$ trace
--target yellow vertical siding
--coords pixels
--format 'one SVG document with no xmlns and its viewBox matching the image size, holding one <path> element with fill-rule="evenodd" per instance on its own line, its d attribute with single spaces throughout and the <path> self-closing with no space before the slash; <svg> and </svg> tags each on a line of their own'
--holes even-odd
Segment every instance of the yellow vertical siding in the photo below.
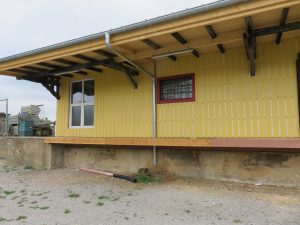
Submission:
<svg viewBox="0 0 300 225">
<path fill-rule="evenodd" d="M 297 54 L 300 50 L 300 38 L 283 41 L 279 46 L 272 43 L 258 45 L 257 73 L 255 77 L 249 77 L 248 62 L 243 48 L 229 49 L 224 55 L 217 52 L 204 55 L 198 59 L 192 56 L 180 57 L 177 63 L 166 60 L 158 62 L 158 76 L 166 76 L 190 73 L 195 73 L 196 101 L 187 103 L 163 104 L 158 104 L 158 137 L 294 137 L 299 136 L 298 105 L 296 71 L 296 60 Z"/>
<path fill-rule="evenodd" d="M 228 49 L 225 54 L 217 52 L 202 55 L 199 59 L 191 55 L 179 57 L 177 63 L 169 60 L 158 61 L 158 76 L 167 76 L 191 73 L 195 73 L 196 102 L 165 104 L 157 104 L 157 125 L 158 137 L 294 137 L 299 136 L 298 105 L 296 74 L 296 56 L 300 49 L 300 38 L 282 41 L 280 46 L 271 43 L 258 45 L 257 73 L 255 77 L 250 77 L 244 48 Z M 71 79 L 65 78 L 62 82 L 61 99 L 57 105 L 57 119 L 56 136 L 93 137 L 152 137 L 152 96 L 151 79 L 142 74 L 138 78 L 139 88 L 134 90 L 124 75 L 110 70 L 106 70 L 103 74 L 95 74 L 95 126 L 91 129 L 68 129 L 69 101 L 69 88 Z"/>
<path fill-rule="evenodd" d="M 88 78 L 95 78 L 95 107 L 94 105 L 95 115 L 94 128 L 69 129 L 69 110 L 70 106 L 69 102 L 70 90 L 70 85 L 71 79 L 65 78 L 62 80 L 61 95 L 61 99 L 57 104 L 57 117 L 56 136 L 92 137 L 152 137 L 152 127 L 151 80 L 145 76 L 141 75 L 137 79 L 139 86 L 138 90 L 134 90 L 127 79 L 123 74 L 110 70 L 106 70 L 101 74 L 92 74 Z M 83 79 L 87 79 L 87 77 L 82 76 L 74 78 L 78 80 Z"/>
</svg>

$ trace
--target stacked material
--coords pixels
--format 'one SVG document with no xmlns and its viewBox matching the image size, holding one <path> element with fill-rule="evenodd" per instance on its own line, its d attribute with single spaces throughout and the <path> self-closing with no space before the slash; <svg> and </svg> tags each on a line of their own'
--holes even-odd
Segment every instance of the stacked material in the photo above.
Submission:
<svg viewBox="0 0 300 225">
<path fill-rule="evenodd" d="M 6 114 L 4 113 L 0 113 L 0 135 L 3 135 L 5 132 L 5 126 L 6 120 L 5 117 L 6 119 Z"/>
<path fill-rule="evenodd" d="M 41 110 L 39 105 L 31 105 L 29 106 L 23 106 L 21 109 L 21 114 L 19 116 L 20 119 L 24 121 L 25 120 L 30 120 L 34 122 L 34 124 L 35 124 L 39 123 L 41 119 L 40 120 L 39 115 L 41 111 Z"/>
<path fill-rule="evenodd" d="M 42 112 L 41 107 L 43 107 L 43 105 L 32 105 L 28 106 L 25 106 L 21 107 L 21 112 L 17 115 L 10 116 L 9 119 L 10 134 L 14 136 L 48 136 L 53 135 L 54 131 L 54 125 L 55 123 L 50 121 L 46 118 L 40 118 L 41 110 Z"/>
</svg>

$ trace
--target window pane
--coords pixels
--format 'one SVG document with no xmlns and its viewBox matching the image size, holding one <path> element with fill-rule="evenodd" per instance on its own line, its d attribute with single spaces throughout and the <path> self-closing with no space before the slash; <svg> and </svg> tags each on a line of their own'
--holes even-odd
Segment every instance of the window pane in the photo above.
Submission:
<svg viewBox="0 0 300 225">
<path fill-rule="evenodd" d="M 88 80 L 90 81 L 85 81 L 84 84 L 84 102 L 86 103 L 90 103 L 94 102 L 94 80 Z"/>
<path fill-rule="evenodd" d="M 92 105 L 93 106 L 87 105 L 89 106 L 84 106 L 84 126 L 93 126 L 94 124 L 94 106 Z"/>
<path fill-rule="evenodd" d="M 190 77 L 186 77 L 182 78 L 177 78 L 165 80 L 161 80 L 160 83 L 160 99 L 163 100 L 172 100 L 185 99 L 192 98 L 192 78 Z"/>
<path fill-rule="evenodd" d="M 72 84 L 72 96 L 71 103 L 73 104 L 82 103 L 82 82 L 75 82 L 73 83 Z"/>
<path fill-rule="evenodd" d="M 76 106 L 72 107 L 72 126 L 80 126 L 81 124 L 81 106 Z"/>
</svg>

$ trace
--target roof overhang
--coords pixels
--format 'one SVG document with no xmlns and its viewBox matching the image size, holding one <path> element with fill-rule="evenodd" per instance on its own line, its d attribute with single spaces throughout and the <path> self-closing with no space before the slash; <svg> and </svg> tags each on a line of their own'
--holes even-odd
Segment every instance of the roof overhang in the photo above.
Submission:
<svg viewBox="0 0 300 225">
<path fill-rule="evenodd" d="M 279 44 L 281 39 L 300 36 L 300 0 L 228 0 L 213 3 L 135 24 L 109 31 L 111 37 L 110 45 L 127 58 L 138 63 L 151 60 L 155 56 L 166 55 L 169 60 L 177 61 L 177 53 L 190 49 L 187 54 L 192 54 L 197 57 L 206 52 L 218 51 L 222 54 L 226 54 L 227 49 L 241 46 L 245 46 L 250 66 L 250 74 L 255 76 L 255 51 L 256 45 L 265 42 L 273 42 Z M 101 73 L 103 69 L 108 68 L 115 69 L 125 73 L 132 78 L 139 74 L 138 70 L 117 55 L 112 53 L 106 49 L 105 32 L 66 42 L 36 50 L 5 58 L 0 60 L 0 74 L 14 76 L 40 83 L 44 82 L 47 87 L 45 80 L 52 80 L 56 84 L 61 76 L 70 76 L 74 74 L 85 75 L 91 72 Z"/>
</svg>

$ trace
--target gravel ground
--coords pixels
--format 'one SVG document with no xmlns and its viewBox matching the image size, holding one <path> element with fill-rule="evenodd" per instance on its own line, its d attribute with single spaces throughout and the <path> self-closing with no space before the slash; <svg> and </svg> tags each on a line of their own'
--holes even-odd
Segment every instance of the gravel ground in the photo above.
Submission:
<svg viewBox="0 0 300 225">
<path fill-rule="evenodd" d="M 159 183 L 147 185 L 141 184 L 134 184 L 119 180 L 81 173 L 70 169 L 63 169 L 48 171 L 36 171 L 29 168 L 11 167 L 6 165 L 4 161 L 0 159 L 0 224 L 59 225 L 110 225 L 123 224 L 138 225 L 147 224 L 151 225 L 158 224 L 170 224 L 225 225 L 232 224 L 275 225 L 279 224 L 286 225 L 290 224 L 300 225 L 300 188 L 290 188 L 266 186 L 258 186 L 234 183 L 203 180 L 198 182 L 193 182 L 185 180 L 166 180 Z"/>
</svg>

